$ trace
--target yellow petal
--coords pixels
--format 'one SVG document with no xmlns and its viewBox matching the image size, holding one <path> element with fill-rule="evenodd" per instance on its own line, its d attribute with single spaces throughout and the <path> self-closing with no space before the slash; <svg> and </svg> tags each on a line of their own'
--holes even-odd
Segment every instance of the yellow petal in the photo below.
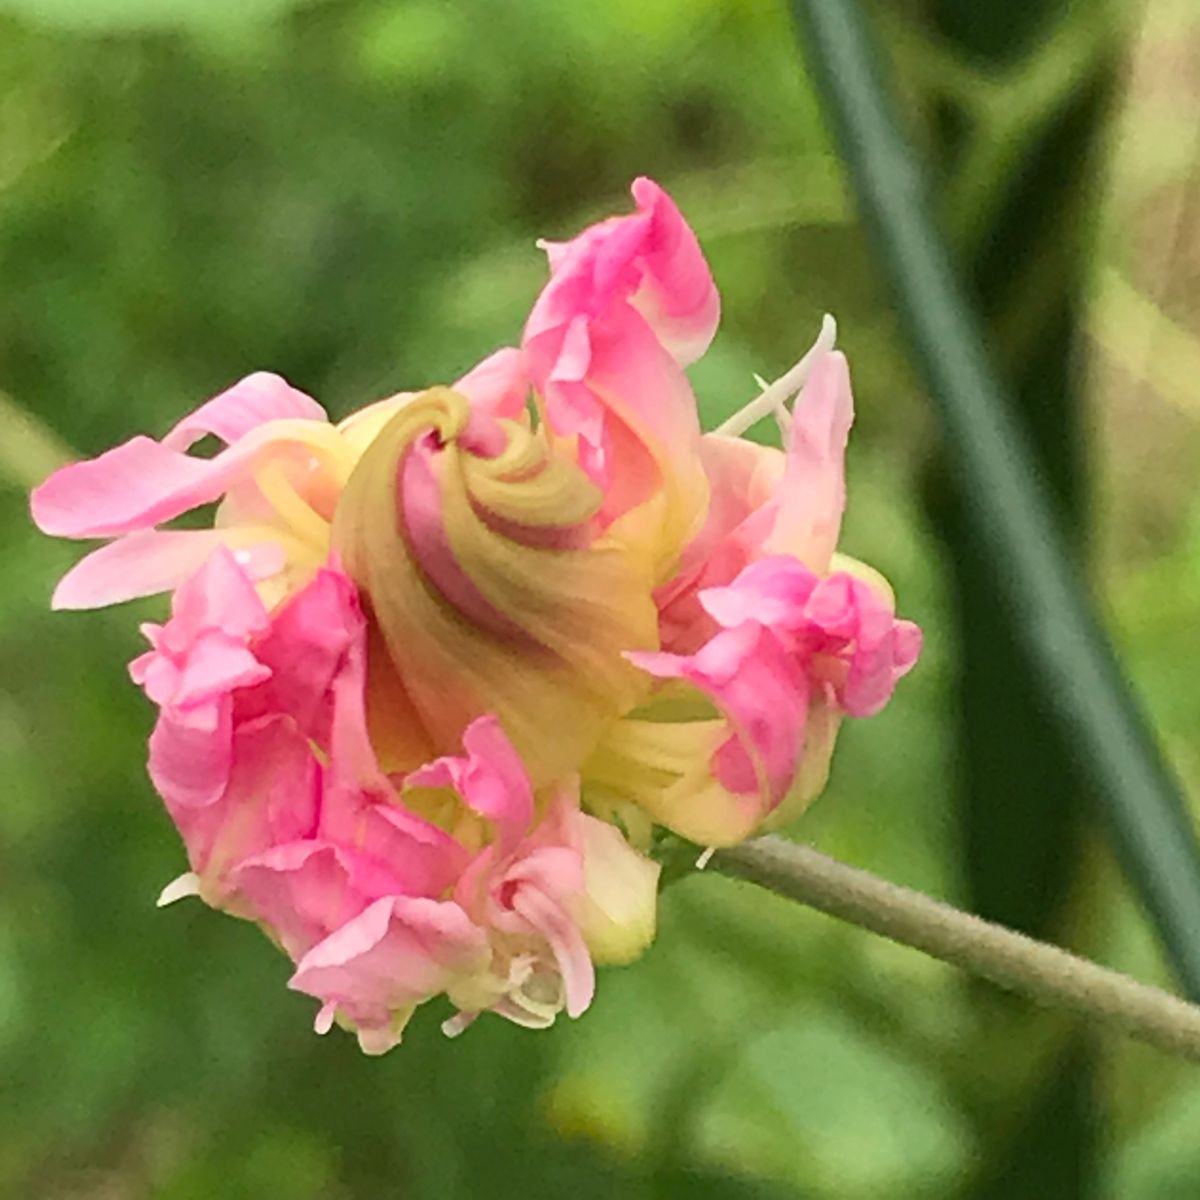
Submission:
<svg viewBox="0 0 1200 1200">
<path fill-rule="evenodd" d="M 657 890 L 661 866 L 632 848 L 615 826 L 580 813 L 577 819 L 581 837 L 585 880 L 585 892 L 574 900 L 572 913 L 596 965 L 617 965 L 632 962 L 641 955 L 654 939 L 656 928 Z"/>
<path fill-rule="evenodd" d="M 495 712 L 525 760 L 536 786 L 576 769 L 608 723 L 637 703 L 649 686 L 645 677 L 621 658 L 624 650 L 656 645 L 656 617 L 645 567 L 637 556 L 611 539 L 589 540 L 588 526 L 600 503 L 599 493 L 573 463 L 553 456 L 543 438 L 518 422 L 500 421 L 488 426 L 490 438 L 500 429 L 504 446 L 491 458 L 480 452 L 467 400 L 444 387 L 424 393 L 401 407 L 369 446 L 351 476 L 334 517 L 333 542 L 346 570 L 363 591 L 399 678 L 438 754 L 456 752 L 464 726 L 480 714 Z M 438 515 L 431 535 L 428 512 L 408 511 L 403 484 L 406 471 L 417 468 L 433 475 Z"/>
</svg>

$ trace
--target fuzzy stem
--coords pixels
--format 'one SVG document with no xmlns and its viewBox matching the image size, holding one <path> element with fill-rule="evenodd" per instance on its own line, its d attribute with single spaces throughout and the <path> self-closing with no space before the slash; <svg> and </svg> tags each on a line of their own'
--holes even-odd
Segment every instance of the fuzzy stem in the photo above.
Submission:
<svg viewBox="0 0 1200 1200">
<path fill-rule="evenodd" d="M 1005 928 L 831 858 L 809 847 L 770 835 L 715 853 L 711 867 L 723 874 L 751 882 L 971 972 L 1003 988 L 1026 995 L 1041 1005 L 1065 1009 L 1108 1025 L 1173 1054 L 1200 1061 L 1200 1007 L 1054 947 Z"/>
</svg>

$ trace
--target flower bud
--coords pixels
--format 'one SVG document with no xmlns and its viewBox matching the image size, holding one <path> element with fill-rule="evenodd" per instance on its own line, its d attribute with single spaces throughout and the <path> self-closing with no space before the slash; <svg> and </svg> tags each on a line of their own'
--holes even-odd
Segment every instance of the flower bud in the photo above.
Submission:
<svg viewBox="0 0 1200 1200">
<path fill-rule="evenodd" d="M 656 928 L 657 892 L 660 865 L 632 848 L 615 826 L 585 814 L 576 814 L 575 831 L 581 845 L 584 870 L 584 891 L 574 900 L 572 912 L 593 960 L 598 965 L 626 964 L 640 957 L 654 939 Z"/>
</svg>

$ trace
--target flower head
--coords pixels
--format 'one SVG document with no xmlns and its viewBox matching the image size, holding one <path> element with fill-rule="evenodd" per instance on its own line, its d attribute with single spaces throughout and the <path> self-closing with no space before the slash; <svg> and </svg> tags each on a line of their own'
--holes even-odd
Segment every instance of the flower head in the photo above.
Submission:
<svg viewBox="0 0 1200 1200">
<path fill-rule="evenodd" d="M 107 539 L 59 582 L 54 605 L 82 609 L 170 590 L 170 618 L 142 628 L 150 647 L 129 669 L 159 713 L 149 746 L 149 773 L 183 839 L 189 869 L 163 891 L 162 903 L 187 895 L 258 924 L 295 965 L 289 986 L 317 1000 L 316 1028 L 350 1027 L 368 1053 L 392 1047 L 418 1005 L 443 995 L 455 1010 L 444 1028 L 457 1034 L 486 1012 L 537 1028 L 589 1007 L 597 965 L 632 962 L 653 941 L 659 867 L 649 854 L 656 825 L 708 846 L 728 845 L 797 815 L 823 788 L 841 719 L 876 714 L 920 653 L 918 628 L 896 617 L 892 591 L 875 571 L 837 552 L 845 495 L 844 454 L 853 414 L 848 367 L 828 325 L 806 358 L 719 431 L 703 435 L 685 367 L 706 350 L 718 324 L 719 298 L 697 240 L 666 193 L 644 178 L 633 185 L 636 212 L 598 223 L 566 243 L 544 243 L 551 274 L 526 323 L 520 347 L 498 351 L 452 385 L 389 396 L 332 425 L 319 404 L 275 375 L 251 375 L 203 405 L 158 441 L 142 437 L 56 473 L 33 493 L 33 518 L 52 535 Z M 782 451 L 737 437 L 752 420 L 773 413 L 785 432 Z M 172 528 L 174 517 L 215 502 L 212 529 Z M 187 452 L 210 435 L 224 447 L 208 459 Z"/>
</svg>

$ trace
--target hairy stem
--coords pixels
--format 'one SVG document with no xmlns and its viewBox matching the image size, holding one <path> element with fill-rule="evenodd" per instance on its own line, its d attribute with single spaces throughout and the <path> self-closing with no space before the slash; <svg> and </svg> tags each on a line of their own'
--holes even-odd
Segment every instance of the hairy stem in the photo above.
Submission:
<svg viewBox="0 0 1200 1200">
<path fill-rule="evenodd" d="M 770 835 L 715 853 L 711 867 L 723 874 L 751 882 L 971 972 L 1045 1006 L 1065 1009 L 1122 1031 L 1170 1053 L 1200 1062 L 1200 1007 L 1078 957 L 831 858 L 808 847 Z"/>
</svg>

